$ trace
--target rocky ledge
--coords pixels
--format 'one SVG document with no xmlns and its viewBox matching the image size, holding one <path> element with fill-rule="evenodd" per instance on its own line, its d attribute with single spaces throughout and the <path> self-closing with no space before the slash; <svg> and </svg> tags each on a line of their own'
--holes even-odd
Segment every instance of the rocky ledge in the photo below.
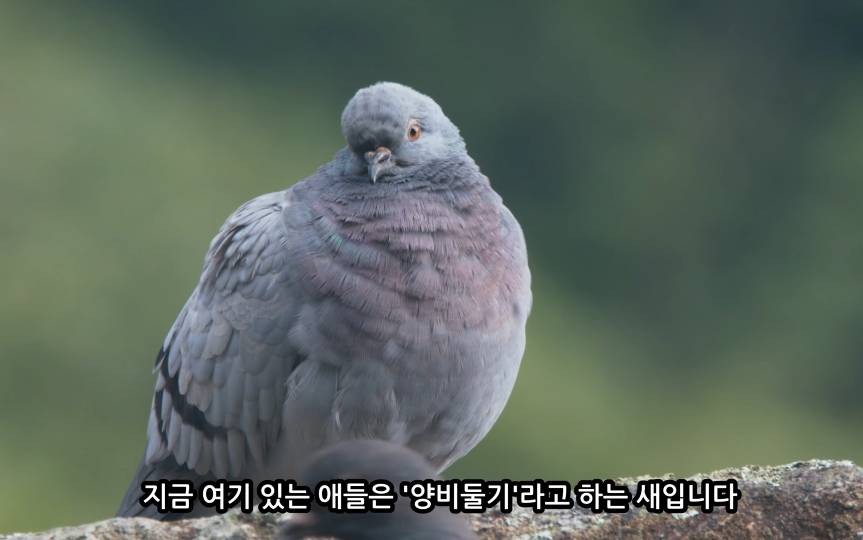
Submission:
<svg viewBox="0 0 863 540">
<path fill-rule="evenodd" d="M 682 513 L 651 513 L 639 507 L 623 514 L 595 513 L 577 506 L 573 510 L 538 513 L 518 508 L 509 514 L 494 512 L 473 516 L 474 528 L 482 539 L 566 539 L 589 540 L 631 538 L 666 538 L 725 539 L 730 538 L 863 539 L 863 469 L 848 461 L 813 460 L 772 467 L 751 466 L 722 470 L 706 475 L 695 475 L 691 480 L 714 479 L 735 479 L 742 495 L 737 512 L 728 514 L 723 508 L 706 514 L 693 509 Z M 273 538 L 290 515 L 266 515 L 231 512 L 222 516 L 173 522 L 161 522 L 137 518 L 116 518 L 84 525 L 60 528 L 38 533 L 19 533 L 0 537 L 7 540 L 44 539 L 60 540 L 92 538 L 115 539 L 180 539 L 203 538 L 240 540 Z M 628 485 L 634 494 L 637 482 L 646 478 L 619 479 L 615 483 Z"/>
</svg>

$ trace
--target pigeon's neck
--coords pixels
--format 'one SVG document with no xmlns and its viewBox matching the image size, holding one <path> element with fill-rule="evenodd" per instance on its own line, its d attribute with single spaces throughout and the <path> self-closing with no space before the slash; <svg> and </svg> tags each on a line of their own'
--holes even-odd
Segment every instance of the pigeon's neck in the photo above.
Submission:
<svg viewBox="0 0 863 540">
<path fill-rule="evenodd" d="M 468 156 L 464 159 L 434 162 L 413 170 L 410 179 L 397 178 L 373 185 L 362 179 L 340 177 L 320 192 L 320 207 L 316 209 L 325 235 L 337 234 L 346 243 L 372 247 L 404 262 L 431 257 L 438 259 L 453 255 L 457 256 L 480 249 L 480 245 L 493 243 L 500 231 L 500 213 L 502 206 L 500 198 L 491 188 L 487 179 Z"/>
<path fill-rule="evenodd" d="M 507 287 L 508 251 L 505 247 L 509 230 L 505 225 L 505 210 L 499 198 L 471 160 L 458 163 L 450 163 L 425 171 L 421 181 L 372 185 L 357 179 L 331 179 L 313 188 L 316 193 L 303 198 L 310 202 L 309 224 L 316 239 L 314 252 L 307 262 L 314 287 L 333 295 L 349 305 L 362 305 L 364 311 L 390 318 L 417 317 L 460 320 L 460 324 L 479 325 L 487 318 L 485 307 L 495 301 L 500 289 Z"/>
</svg>

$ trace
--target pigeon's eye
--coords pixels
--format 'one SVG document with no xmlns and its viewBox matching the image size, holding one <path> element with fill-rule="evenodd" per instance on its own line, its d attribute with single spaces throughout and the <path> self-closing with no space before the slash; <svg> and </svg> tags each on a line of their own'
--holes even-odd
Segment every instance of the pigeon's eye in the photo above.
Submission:
<svg viewBox="0 0 863 540">
<path fill-rule="evenodd" d="M 408 140 L 413 142 L 419 139 L 422 132 L 421 127 L 417 121 L 412 120 L 408 126 L 407 135 Z"/>
</svg>

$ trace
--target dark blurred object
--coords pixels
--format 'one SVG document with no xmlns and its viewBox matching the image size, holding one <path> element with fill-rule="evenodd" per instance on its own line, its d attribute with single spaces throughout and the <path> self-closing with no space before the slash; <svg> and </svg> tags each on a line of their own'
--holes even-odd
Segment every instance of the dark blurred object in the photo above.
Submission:
<svg viewBox="0 0 863 540">
<path fill-rule="evenodd" d="M 426 514 L 416 513 L 410 508 L 409 499 L 399 497 L 394 513 L 334 513 L 315 505 L 309 514 L 296 514 L 283 532 L 283 540 L 300 540 L 312 537 L 332 537 L 338 540 L 470 540 L 476 538 L 465 516 L 451 513 L 448 508 L 437 508 Z M 356 440 L 336 444 L 317 453 L 302 469 L 298 482 L 314 490 L 319 482 L 333 479 L 374 481 L 387 479 L 398 493 L 401 482 L 435 478 L 435 471 L 418 454 L 408 449 L 388 442 L 369 440 Z"/>
</svg>

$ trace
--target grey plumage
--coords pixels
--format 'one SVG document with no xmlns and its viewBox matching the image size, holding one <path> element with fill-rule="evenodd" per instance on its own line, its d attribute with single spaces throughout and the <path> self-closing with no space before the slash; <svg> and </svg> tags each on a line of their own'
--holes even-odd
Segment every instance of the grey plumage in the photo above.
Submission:
<svg viewBox="0 0 863 540">
<path fill-rule="evenodd" d="M 448 508 L 440 507 L 424 514 L 412 511 L 408 498 L 399 496 L 393 513 L 336 513 L 314 506 L 309 514 L 295 514 L 280 535 L 281 540 L 302 540 L 308 538 L 333 538 L 337 540 L 477 540 L 464 514 L 453 514 Z M 423 458 L 411 450 L 387 442 L 372 440 L 358 440 L 338 443 L 315 454 L 301 469 L 297 482 L 314 490 L 319 482 L 336 479 L 377 481 L 386 480 L 392 484 L 398 494 L 400 483 L 434 478 L 436 473 Z"/>
<path fill-rule="evenodd" d="M 525 326 L 531 302 L 526 250 L 520 227 L 467 152 L 458 131 L 432 99 L 400 84 L 380 83 L 357 92 L 342 114 L 342 131 L 348 143 L 327 165 L 286 191 L 264 195 L 247 202 L 228 218 L 210 245 L 199 282 L 168 333 L 155 363 L 156 387 L 150 413 L 145 456 L 117 514 L 165 518 L 138 505 L 141 479 L 218 477 L 263 479 L 291 477 L 301 461 L 332 442 L 360 438 L 384 439 L 416 450 L 440 472 L 481 441 L 501 412 L 513 386 L 525 344 Z"/>
</svg>

